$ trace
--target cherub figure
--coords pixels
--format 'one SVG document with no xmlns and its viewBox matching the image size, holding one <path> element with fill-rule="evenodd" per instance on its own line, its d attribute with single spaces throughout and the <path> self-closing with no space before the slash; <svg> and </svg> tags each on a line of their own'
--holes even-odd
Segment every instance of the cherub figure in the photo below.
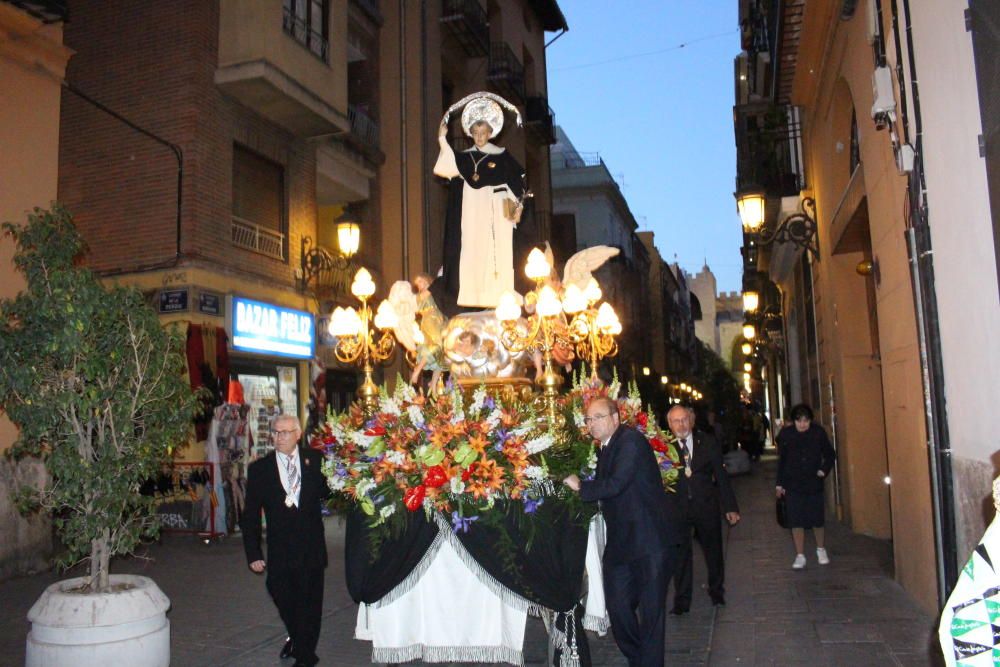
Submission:
<svg viewBox="0 0 1000 667">
<path fill-rule="evenodd" d="M 431 387 L 437 387 L 445 366 L 442 345 L 442 338 L 446 320 L 437 305 L 429 288 L 435 279 L 425 273 L 418 273 L 410 281 L 416 293 L 417 310 L 416 314 L 419 319 L 419 328 L 424 342 L 416 344 L 416 361 L 410 379 L 410 384 L 417 384 L 423 370 L 432 370 Z"/>
</svg>

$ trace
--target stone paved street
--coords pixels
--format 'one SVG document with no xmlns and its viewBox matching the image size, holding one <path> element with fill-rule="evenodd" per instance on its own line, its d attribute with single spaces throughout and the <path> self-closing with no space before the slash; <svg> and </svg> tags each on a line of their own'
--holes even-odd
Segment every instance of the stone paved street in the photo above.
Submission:
<svg viewBox="0 0 1000 667">
<path fill-rule="evenodd" d="M 690 615 L 668 618 L 667 666 L 707 665 L 920 666 L 940 664 L 933 639 L 934 619 L 920 610 L 892 579 L 888 544 L 853 534 L 839 525 L 828 526 L 828 547 L 832 562 L 827 568 L 818 566 L 808 541 L 809 566 L 803 572 L 790 569 L 793 553 L 790 537 L 773 523 L 773 463 L 762 463 L 752 474 L 733 480 L 744 512 L 743 523 L 729 532 L 727 551 L 727 607 L 712 609 L 706 593 L 697 592 Z M 190 537 L 169 535 L 150 551 L 151 562 L 135 559 L 115 564 L 116 572 L 142 572 L 154 578 L 172 601 L 172 664 L 178 667 L 229 665 L 243 667 L 282 665 L 276 656 L 285 638 L 277 615 L 264 590 L 263 581 L 246 570 L 240 540 L 231 538 L 207 546 Z M 333 518 L 328 525 L 331 565 L 326 578 L 323 630 L 318 651 L 324 665 L 346 667 L 370 664 L 370 644 L 352 639 L 356 608 L 347 595 L 343 581 L 342 534 Z M 0 621 L 5 629 L 0 638 L 0 665 L 23 665 L 26 612 L 45 586 L 62 576 L 45 573 L 0 583 Z M 530 619 L 525 651 L 526 665 L 544 665 L 547 641 L 540 621 Z M 590 637 L 595 666 L 626 666 L 609 637 Z M 696 559 L 696 585 L 706 579 L 702 562 Z"/>
</svg>

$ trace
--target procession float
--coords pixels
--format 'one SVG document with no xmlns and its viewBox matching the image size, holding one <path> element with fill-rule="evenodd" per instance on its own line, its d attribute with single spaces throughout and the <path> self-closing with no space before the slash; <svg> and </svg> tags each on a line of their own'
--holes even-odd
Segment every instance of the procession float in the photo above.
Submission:
<svg viewBox="0 0 1000 667">
<path fill-rule="evenodd" d="M 346 560 L 348 590 L 359 606 L 355 637 L 373 642 L 372 662 L 504 662 L 520 666 L 527 614 L 541 616 L 550 637 L 550 663 L 564 666 L 590 664 L 584 629 L 605 633 L 608 629 L 601 579 L 604 527 L 596 506 L 584 503 L 560 481 L 570 474 L 593 478 L 598 450 L 583 425 L 587 404 L 599 395 L 617 399 L 621 421 L 643 432 L 654 450 L 665 489 L 672 491 L 681 463 L 671 438 L 643 406 L 635 383 L 622 388 L 615 371 L 606 383 L 597 376 L 602 359 L 614 357 L 622 326 L 592 273 L 619 251 L 606 245 L 584 249 L 566 260 L 562 277 L 556 275 L 551 250 L 533 249 L 523 270 L 535 287 L 524 295 L 515 292 L 511 237 L 528 196 L 519 165 L 489 140 L 501 132 L 507 111 L 521 124 L 517 109 L 495 94 L 477 93 L 458 102 L 444 116 L 435 173 L 449 180 L 450 194 L 442 273 L 392 285 L 376 308 L 372 302 L 377 288 L 368 271 L 360 268 L 350 289 L 360 307 L 335 309 L 330 324 L 339 361 L 358 365 L 365 376 L 355 404 L 346 412 L 329 414 L 310 442 L 325 453 L 324 471 L 337 508 L 347 515 Z M 375 386 L 374 367 L 390 359 L 400 347 L 414 370 L 408 381 L 399 376 L 391 388 Z M 460 109 L 462 128 L 475 144 L 468 150 L 455 154 L 444 137 L 449 118 Z M 429 384 L 422 385 L 423 370 L 432 372 Z"/>
</svg>

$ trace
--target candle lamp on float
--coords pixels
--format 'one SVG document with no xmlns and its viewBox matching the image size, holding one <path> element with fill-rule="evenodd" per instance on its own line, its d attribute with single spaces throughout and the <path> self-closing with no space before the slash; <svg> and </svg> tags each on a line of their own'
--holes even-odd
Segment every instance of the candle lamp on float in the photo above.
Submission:
<svg viewBox="0 0 1000 667">
<path fill-rule="evenodd" d="M 603 295 L 596 280 L 591 277 L 585 290 L 581 290 L 575 285 L 571 284 L 564 290 L 563 309 L 572 318 L 567 328 L 567 336 L 575 345 L 577 356 L 587 359 L 590 366 L 592 380 L 598 377 L 597 369 L 602 358 L 615 356 L 619 350 L 615 337 L 621 333 L 622 326 L 610 303 L 604 302 L 597 305 Z M 643 367 L 643 375 L 649 375 L 649 367 Z"/>
<path fill-rule="evenodd" d="M 358 392 L 364 410 L 370 414 L 378 404 L 378 389 L 373 380 L 374 363 L 383 363 L 391 357 L 395 348 L 395 340 L 392 329 L 398 325 L 398 317 L 391 303 L 383 299 L 374 314 L 368 300 L 375 294 L 376 287 L 371 275 L 364 267 L 357 271 L 350 291 L 361 303 L 360 309 L 349 307 L 336 307 L 332 314 L 329 327 L 330 334 L 338 338 L 334 350 L 336 358 L 343 363 L 359 365 L 366 377 Z"/>
</svg>

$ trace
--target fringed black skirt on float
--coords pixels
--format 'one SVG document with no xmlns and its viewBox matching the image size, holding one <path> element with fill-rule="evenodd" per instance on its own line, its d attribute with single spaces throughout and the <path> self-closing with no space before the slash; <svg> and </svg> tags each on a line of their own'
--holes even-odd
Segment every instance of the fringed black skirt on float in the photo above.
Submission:
<svg viewBox="0 0 1000 667">
<path fill-rule="evenodd" d="M 823 490 L 817 493 L 804 493 L 786 489 L 786 499 L 788 528 L 813 528 L 824 527 L 825 511 L 825 499 Z"/>
</svg>

